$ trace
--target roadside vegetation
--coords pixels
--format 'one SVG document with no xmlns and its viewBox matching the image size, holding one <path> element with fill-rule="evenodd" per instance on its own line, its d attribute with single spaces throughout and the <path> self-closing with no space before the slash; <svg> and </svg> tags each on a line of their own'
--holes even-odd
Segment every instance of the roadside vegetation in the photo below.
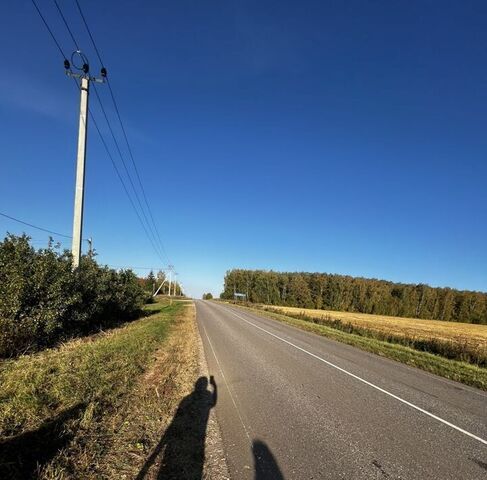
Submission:
<svg viewBox="0 0 487 480">
<path fill-rule="evenodd" d="M 32 247 L 27 236 L 8 235 L 0 244 L 0 358 L 13 357 L 45 348 L 74 337 L 85 335 L 97 330 L 115 327 L 138 316 L 147 297 L 132 270 L 115 270 L 97 264 L 93 256 L 84 256 L 78 269 L 72 270 L 71 254 L 51 244 L 48 248 L 36 250 Z"/>
<path fill-rule="evenodd" d="M 485 348 L 468 354 L 461 343 L 456 345 L 452 342 L 444 342 L 435 339 L 423 340 L 388 333 L 356 325 L 351 322 L 346 323 L 339 319 L 335 320 L 324 317 L 320 317 L 294 312 L 276 313 L 280 311 L 272 306 L 245 304 L 236 304 L 243 308 L 258 311 L 272 319 L 280 321 L 301 329 L 315 333 L 329 338 L 424 370 L 480 389 L 487 390 L 487 370 L 485 362 Z M 483 330 L 487 327 L 480 326 Z"/>
<path fill-rule="evenodd" d="M 282 273 L 270 271 L 234 269 L 227 272 L 224 281 L 224 289 L 221 299 L 233 299 L 235 293 L 245 294 L 247 300 L 253 303 L 345 312 L 354 312 L 371 314 L 478 324 L 487 325 L 487 293 L 455 290 L 448 288 L 435 288 L 422 284 L 403 284 L 381 280 L 322 273 Z"/>
<path fill-rule="evenodd" d="M 35 478 L 54 479 L 71 478 L 135 478 L 150 451 L 158 441 L 180 399 L 190 391 L 197 374 L 197 363 L 195 353 L 196 332 L 191 303 L 182 301 L 164 302 L 145 306 L 142 317 L 119 328 L 70 341 L 55 348 L 9 360 L 2 360 L 0 367 L 0 479 Z"/>
<path fill-rule="evenodd" d="M 468 324 L 464 323 L 435 321 L 407 318 L 344 312 L 328 311 L 290 307 L 258 305 L 258 308 L 314 323 L 327 326 L 346 332 L 408 346 L 417 350 L 425 351 L 443 356 L 447 358 L 474 364 L 481 367 L 487 367 L 487 327 L 483 325 Z"/>
</svg>

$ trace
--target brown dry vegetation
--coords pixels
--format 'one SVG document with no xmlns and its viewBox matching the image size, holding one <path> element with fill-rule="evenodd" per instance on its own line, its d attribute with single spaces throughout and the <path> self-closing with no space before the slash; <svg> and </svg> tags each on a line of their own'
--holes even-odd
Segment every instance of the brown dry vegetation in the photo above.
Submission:
<svg viewBox="0 0 487 480">
<path fill-rule="evenodd" d="M 63 470 L 76 472 L 75 477 L 88 479 L 109 478 L 132 479 L 137 477 L 148 457 L 157 444 L 173 417 L 174 412 L 182 398 L 190 393 L 198 376 L 198 358 L 195 354 L 197 337 L 196 325 L 194 319 L 194 307 L 191 302 L 173 319 L 173 325 L 165 342 L 154 354 L 150 367 L 139 379 L 133 390 L 111 415 L 104 416 L 97 422 L 80 431 L 68 452 L 62 452 L 42 477 L 48 479 L 59 478 L 56 472 Z M 140 478 L 157 478 L 157 464 L 151 466 Z"/>
<path fill-rule="evenodd" d="M 198 350 L 199 341 L 192 302 L 177 301 L 170 305 L 166 303 L 147 306 L 149 316 L 136 321 L 124 327 L 68 343 L 60 347 L 0 364 L 0 381 L 3 387 L 0 396 L 0 478 L 31 478 L 54 479 L 77 478 L 89 479 L 110 478 L 155 478 L 160 467 L 160 456 L 154 454 L 182 399 L 191 393 L 200 373 Z"/>
<path fill-rule="evenodd" d="M 487 346 L 487 325 L 481 325 L 433 320 L 428 320 L 367 314 L 302 308 L 281 306 L 265 306 L 265 308 L 279 313 L 303 316 L 311 318 L 329 320 L 341 320 L 342 322 L 392 335 L 425 340 L 435 339 L 447 342 L 454 342 L 485 353 Z"/>
</svg>

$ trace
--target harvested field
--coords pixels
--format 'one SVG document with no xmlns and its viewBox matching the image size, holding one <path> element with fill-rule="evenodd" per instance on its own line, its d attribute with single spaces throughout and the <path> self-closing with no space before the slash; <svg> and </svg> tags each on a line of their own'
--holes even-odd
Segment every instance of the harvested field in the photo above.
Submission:
<svg viewBox="0 0 487 480">
<path fill-rule="evenodd" d="M 487 349 L 487 326 L 463 323 L 387 316 L 313 309 L 306 309 L 293 307 L 261 305 L 266 308 L 277 312 L 294 316 L 299 315 L 319 319 L 336 320 L 373 330 L 381 331 L 387 334 L 402 336 L 410 338 L 427 339 L 433 338 L 444 341 L 451 341 L 468 345 L 474 348 Z"/>
<path fill-rule="evenodd" d="M 441 355 L 447 358 L 469 362 L 483 367 L 487 366 L 487 326 L 463 323 L 366 314 L 281 306 L 257 305 L 256 307 L 265 310 L 307 320 L 342 330 L 374 337 L 379 339 L 403 344 L 421 350 Z"/>
</svg>

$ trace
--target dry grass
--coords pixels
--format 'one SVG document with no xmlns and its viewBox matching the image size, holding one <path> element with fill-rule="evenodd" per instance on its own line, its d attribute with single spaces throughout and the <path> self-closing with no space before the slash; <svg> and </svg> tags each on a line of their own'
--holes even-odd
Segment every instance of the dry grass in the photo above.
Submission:
<svg viewBox="0 0 487 480">
<path fill-rule="evenodd" d="M 79 441 L 72 442 L 70 451 L 61 453 L 51 467 L 51 472 L 46 472 L 45 478 L 59 478 L 56 474 L 59 470 L 76 472 L 75 477 L 87 479 L 110 478 L 131 479 L 136 478 L 170 422 L 181 399 L 190 393 L 198 376 L 198 359 L 195 354 L 197 337 L 193 302 L 184 302 L 187 306 L 175 316 L 169 335 L 163 345 L 155 352 L 150 367 L 140 378 L 132 392 L 112 414 L 102 417 L 94 429 L 91 424 L 87 431 L 78 432 Z M 157 462 L 153 462 L 141 478 L 155 478 L 158 466 Z"/>
<path fill-rule="evenodd" d="M 76 478 L 132 478 L 143 465 L 148 452 L 158 441 L 182 397 L 190 392 L 197 374 L 196 338 L 193 308 L 180 302 L 171 304 L 150 305 L 151 315 L 108 332 L 73 341 L 59 347 L 0 364 L 0 478 L 36 478 L 53 479 Z"/>
<path fill-rule="evenodd" d="M 480 353 L 485 353 L 487 349 L 487 325 L 479 325 L 463 323 L 408 318 L 345 312 L 278 306 L 264 306 L 266 309 L 293 316 L 301 316 L 321 320 L 339 320 L 345 323 L 390 335 L 422 340 L 429 340 L 434 339 L 445 342 L 451 342 L 476 351 Z"/>
</svg>

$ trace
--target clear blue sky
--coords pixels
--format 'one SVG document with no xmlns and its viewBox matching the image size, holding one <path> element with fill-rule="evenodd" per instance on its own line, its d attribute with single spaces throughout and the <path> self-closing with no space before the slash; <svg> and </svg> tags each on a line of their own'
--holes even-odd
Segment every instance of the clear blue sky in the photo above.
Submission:
<svg viewBox="0 0 487 480">
<path fill-rule="evenodd" d="M 106 63 L 159 229 L 170 257 L 190 293 L 196 296 L 207 290 L 219 294 L 225 270 L 235 267 L 332 272 L 487 291 L 487 3 L 483 1 L 212 1 L 85 1 L 81 3 Z M 0 125 L 0 211 L 57 231 L 71 233 L 77 122 L 78 94 L 63 73 L 62 59 L 29 0 L 1 2 Z M 93 129 L 89 143 L 86 184 L 85 236 L 92 235 L 101 261 L 112 265 L 160 266 L 135 216 Z M 97 60 L 71 0 L 60 2 L 94 68 Z M 50 0 L 37 0 L 66 51 L 74 49 Z M 21 226 L 0 217 L 0 231 L 22 232 Z M 37 242 L 45 242 L 47 234 L 25 228 Z M 108 90 L 103 86 L 99 88 L 109 108 Z M 92 105 L 101 125 L 102 121 L 92 95 Z"/>
</svg>

